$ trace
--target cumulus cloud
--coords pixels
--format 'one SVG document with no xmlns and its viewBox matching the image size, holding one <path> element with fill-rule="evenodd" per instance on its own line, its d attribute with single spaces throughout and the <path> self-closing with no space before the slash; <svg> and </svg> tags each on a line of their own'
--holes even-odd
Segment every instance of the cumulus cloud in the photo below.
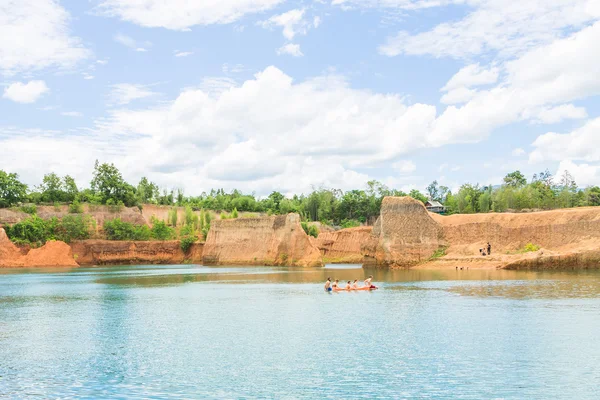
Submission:
<svg viewBox="0 0 600 400">
<path fill-rule="evenodd" d="M 582 119 L 587 118 L 588 114 L 584 107 L 577 107 L 572 104 L 564 104 L 553 107 L 544 107 L 539 109 L 527 110 L 524 114 L 527 119 L 532 118 L 532 123 L 543 124 L 555 124 L 567 119 Z"/>
<path fill-rule="evenodd" d="M 600 165 L 581 164 L 577 164 L 570 160 L 562 160 L 557 169 L 555 176 L 559 178 L 567 171 L 569 172 L 579 187 L 582 187 L 600 184 Z"/>
<path fill-rule="evenodd" d="M 532 152 L 529 157 L 530 162 L 559 161 L 566 159 L 587 161 L 592 162 L 600 161 L 600 134 L 600 117 L 587 122 L 585 125 L 569 133 L 562 134 L 551 132 L 541 135 L 531 144 L 535 148 Z"/>
<path fill-rule="evenodd" d="M 3 99 L 4 98 L 20 103 L 27 104 L 36 102 L 41 96 L 49 91 L 49 89 L 44 81 L 40 80 L 33 80 L 25 84 L 20 82 L 13 83 L 4 89 Z"/>
<path fill-rule="evenodd" d="M 149 89 L 150 88 L 146 85 L 123 83 L 111 85 L 111 92 L 109 96 L 109 104 L 114 105 L 124 105 L 136 100 L 158 95 L 159 94 Z"/>
<path fill-rule="evenodd" d="M 290 43 L 281 47 L 277 50 L 277 54 L 280 55 L 290 55 L 296 57 L 301 57 L 304 55 L 301 50 L 299 44 L 296 44 Z"/>
<path fill-rule="evenodd" d="M 0 71 L 7 76 L 26 71 L 34 71 L 49 67 L 71 68 L 92 54 L 83 46 L 80 39 L 71 35 L 69 27 L 70 14 L 54 0 L 32 0 L 28 1 L 14 0 L 5 0 L 0 3 Z"/>
<path fill-rule="evenodd" d="M 416 55 L 431 55 L 438 57 L 466 58 L 490 52 L 505 57 L 513 57 L 537 46 L 547 44 L 563 36 L 566 31 L 579 28 L 600 18 L 600 6 L 596 0 L 525 0 L 521 1 L 501 0 L 429 1 L 373 0 L 365 3 L 405 9 L 418 8 L 426 6 L 441 6 L 454 3 L 470 5 L 473 9 L 464 18 L 454 22 L 444 22 L 427 31 L 416 33 L 401 31 L 387 40 L 379 49 L 383 55 L 394 56 L 401 54 Z M 338 0 L 334 3 L 351 4 L 359 5 L 359 1 L 342 1 Z"/>
<path fill-rule="evenodd" d="M 187 30 L 193 26 L 200 25 L 225 24 L 235 22 L 245 15 L 262 12 L 271 9 L 285 0 L 243 0 L 209 1 L 172 0 L 167 2 L 156 0 L 139 0 L 135 1 L 125 0 L 104 0 L 97 8 L 98 13 L 106 16 L 117 17 L 125 21 L 131 22 L 144 27 L 161 27 L 173 30 Z"/>
<path fill-rule="evenodd" d="M 579 118 L 584 116 L 585 110 L 564 103 L 600 94 L 600 54 L 594 50 L 600 38 L 600 21 L 567 37 L 527 52 L 517 59 L 505 63 L 501 66 L 505 78 L 495 86 L 491 88 L 468 93 L 471 98 L 462 107 L 450 106 L 436 119 L 429 136 L 443 144 L 448 143 L 448 137 L 452 141 L 480 141 L 497 127 L 524 120 L 534 122 L 555 123 L 567 118 Z"/>
<path fill-rule="evenodd" d="M 281 14 L 273 16 L 267 20 L 260 23 L 264 28 L 282 27 L 283 29 L 282 33 L 285 38 L 292 41 L 296 35 L 300 34 L 305 35 L 310 28 L 315 28 L 319 26 L 321 22 L 320 17 L 315 17 L 312 22 L 305 18 L 306 10 L 304 9 L 294 9 Z"/>
</svg>

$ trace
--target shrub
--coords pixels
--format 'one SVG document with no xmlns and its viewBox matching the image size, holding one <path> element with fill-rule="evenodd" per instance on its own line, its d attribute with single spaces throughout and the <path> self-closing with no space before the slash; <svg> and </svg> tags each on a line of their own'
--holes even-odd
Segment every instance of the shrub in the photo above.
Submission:
<svg viewBox="0 0 600 400">
<path fill-rule="evenodd" d="M 54 211 L 57 212 L 61 212 L 62 210 L 60 203 L 56 202 L 54 202 L 53 207 L 54 207 Z"/>
<path fill-rule="evenodd" d="M 535 252 L 539 250 L 540 250 L 540 246 L 530 243 L 528 243 L 522 250 L 523 253 L 530 252 Z"/>
<path fill-rule="evenodd" d="M 55 237 L 57 240 L 61 240 L 68 243 L 72 240 L 84 240 L 90 238 L 92 230 L 95 229 L 95 221 L 90 215 L 68 215 L 63 217 L 59 224 L 55 227 Z"/>
<path fill-rule="evenodd" d="M 72 203 L 69 206 L 69 213 L 78 214 L 84 213 L 83 212 L 83 207 L 78 200 L 79 199 L 74 199 Z"/>
<path fill-rule="evenodd" d="M 173 227 L 176 227 L 177 225 L 178 219 L 177 208 L 171 208 L 173 209 L 169 210 L 168 217 L 169 224 Z"/>
<path fill-rule="evenodd" d="M 151 235 L 153 239 L 160 240 L 169 240 L 173 238 L 175 233 L 173 228 L 169 227 L 164 221 L 160 221 L 156 220 L 153 224 L 153 226 L 151 229 Z"/>
<path fill-rule="evenodd" d="M 317 238 L 319 234 L 319 230 L 318 229 L 315 225 L 310 225 L 308 229 L 308 235 L 312 236 L 316 238 Z"/>
<path fill-rule="evenodd" d="M 150 239 L 152 235 L 150 228 L 146 225 L 136 225 L 123 221 L 119 218 L 114 218 L 116 219 L 105 221 L 104 226 L 103 227 L 108 240 L 131 240 L 146 241 Z"/>
<path fill-rule="evenodd" d="M 446 255 L 447 246 L 440 246 L 434 253 L 430 258 L 429 260 L 434 260 L 442 257 Z"/>
<path fill-rule="evenodd" d="M 20 207 L 20 210 L 28 214 L 35 215 L 33 214 L 37 214 L 37 206 L 34 204 L 27 204 Z"/>
<path fill-rule="evenodd" d="M 221 220 L 224 220 L 229 219 L 229 218 L 225 212 L 221 212 L 220 217 Z"/>
<path fill-rule="evenodd" d="M 51 222 L 50 220 L 46 221 L 35 215 L 34 215 L 26 219 L 10 226 L 5 227 L 6 235 L 15 243 L 31 244 L 35 246 L 44 244 L 48 240 L 54 238 L 52 230 L 57 221 L 55 217 Z"/>
<path fill-rule="evenodd" d="M 119 200 L 115 201 L 114 199 L 110 198 L 106 201 L 106 205 L 108 206 L 109 211 L 114 213 L 118 213 L 122 211 L 124 207 L 124 205 L 123 201 Z"/>
<path fill-rule="evenodd" d="M 45 220 L 35 215 L 20 222 L 5 228 L 7 235 L 13 242 L 21 244 L 29 244 L 35 246 L 40 246 L 50 240 L 60 240 L 68 243 L 73 240 L 78 240 L 89 239 L 91 232 L 95 227 L 95 223 L 92 217 L 88 216 L 66 216 L 61 220 L 55 217 Z"/>
<path fill-rule="evenodd" d="M 350 219 L 350 220 L 347 219 L 342 221 L 341 226 L 343 228 L 350 228 L 357 227 L 361 225 L 360 221 L 354 219 Z"/>
<path fill-rule="evenodd" d="M 238 218 L 238 212 L 236 208 L 235 207 L 232 211 L 231 216 L 231 218 L 236 219 Z"/>
<path fill-rule="evenodd" d="M 198 239 L 195 235 L 193 236 L 186 236 L 181 238 L 180 240 L 180 244 L 181 248 L 184 253 L 187 253 L 194 242 L 195 243 Z"/>
</svg>

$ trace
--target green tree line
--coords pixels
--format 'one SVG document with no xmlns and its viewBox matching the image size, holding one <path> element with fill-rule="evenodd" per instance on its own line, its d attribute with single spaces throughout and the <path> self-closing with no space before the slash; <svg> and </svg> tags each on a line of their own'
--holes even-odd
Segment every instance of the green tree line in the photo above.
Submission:
<svg viewBox="0 0 600 400">
<path fill-rule="evenodd" d="M 19 180 L 18 175 L 0 170 L 0 207 L 9 207 L 24 204 L 70 204 L 70 211 L 74 213 L 81 212 L 81 204 L 106 205 L 111 207 L 138 206 L 149 204 L 186 207 L 186 224 L 205 234 L 211 222 L 206 223 L 204 217 L 198 218 L 193 211 L 206 210 L 236 214 L 246 212 L 276 214 L 299 213 L 304 221 L 320 221 L 330 225 L 349 227 L 365 223 L 373 223 L 379 214 L 382 200 L 385 196 L 410 196 L 423 202 L 429 199 L 438 201 L 447 207 L 447 213 L 475 213 L 515 211 L 600 205 L 600 188 L 596 186 L 579 189 L 574 179 L 567 171 L 561 177 L 554 177 L 547 171 L 535 175 L 528 181 L 519 170 L 508 174 L 501 185 L 495 186 L 466 183 L 454 192 L 434 180 L 423 193 L 415 189 L 407 193 L 387 186 L 377 181 L 368 181 L 365 188 L 346 191 L 327 188 L 316 188 L 310 193 L 287 197 L 276 190 L 265 198 L 235 190 L 228 192 L 222 189 L 214 189 L 196 196 L 186 196 L 182 190 L 162 190 L 145 176 L 135 185 L 126 182 L 121 173 L 113 164 L 100 163 L 96 161 L 89 188 L 79 189 L 71 176 L 60 177 L 54 173 L 46 173 L 40 185 L 30 188 Z M 178 225 L 170 221 L 171 226 Z M 177 220 L 176 211 L 173 216 Z"/>
</svg>

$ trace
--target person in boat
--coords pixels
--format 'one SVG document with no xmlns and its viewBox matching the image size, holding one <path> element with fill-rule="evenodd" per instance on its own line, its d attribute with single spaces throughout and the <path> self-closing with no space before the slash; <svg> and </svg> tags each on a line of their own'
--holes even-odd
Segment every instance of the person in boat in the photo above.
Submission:
<svg viewBox="0 0 600 400">
<path fill-rule="evenodd" d="M 332 278 L 328 277 L 326 282 L 324 286 L 324 288 L 326 292 L 331 292 L 332 290 L 332 286 L 331 279 Z"/>
<path fill-rule="evenodd" d="M 366 287 L 370 288 L 372 285 L 372 280 L 373 276 L 371 274 L 364 282 L 365 287 Z"/>
<path fill-rule="evenodd" d="M 355 290 L 357 290 L 359 288 L 358 285 L 358 281 L 359 280 L 355 279 L 352 285 L 352 289 Z"/>
<path fill-rule="evenodd" d="M 346 284 L 345 290 L 349 291 L 353 289 L 352 288 L 351 281 L 347 281 L 347 286 Z"/>
<path fill-rule="evenodd" d="M 337 278 L 331 286 L 333 291 L 335 291 L 340 290 L 339 285 L 339 281 Z"/>
</svg>

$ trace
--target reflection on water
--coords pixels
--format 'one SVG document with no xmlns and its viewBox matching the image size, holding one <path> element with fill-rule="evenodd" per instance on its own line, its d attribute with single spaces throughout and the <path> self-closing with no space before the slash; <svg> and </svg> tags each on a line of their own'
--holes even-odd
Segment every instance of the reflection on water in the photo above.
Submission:
<svg viewBox="0 0 600 400">
<path fill-rule="evenodd" d="M 459 271 L 407 270 L 388 271 L 336 266 L 319 269 L 264 267 L 210 267 L 181 265 L 164 267 L 141 266 L 64 269 L 0 270 L 0 397 L 73 398 L 419 398 L 512 399 L 533 398 L 596 399 L 596 383 L 600 378 L 600 343 L 596 338 L 600 327 L 600 272 L 533 272 L 482 270 Z M 381 291 L 325 294 L 321 288 L 325 279 L 362 280 L 372 274 Z"/>
</svg>

